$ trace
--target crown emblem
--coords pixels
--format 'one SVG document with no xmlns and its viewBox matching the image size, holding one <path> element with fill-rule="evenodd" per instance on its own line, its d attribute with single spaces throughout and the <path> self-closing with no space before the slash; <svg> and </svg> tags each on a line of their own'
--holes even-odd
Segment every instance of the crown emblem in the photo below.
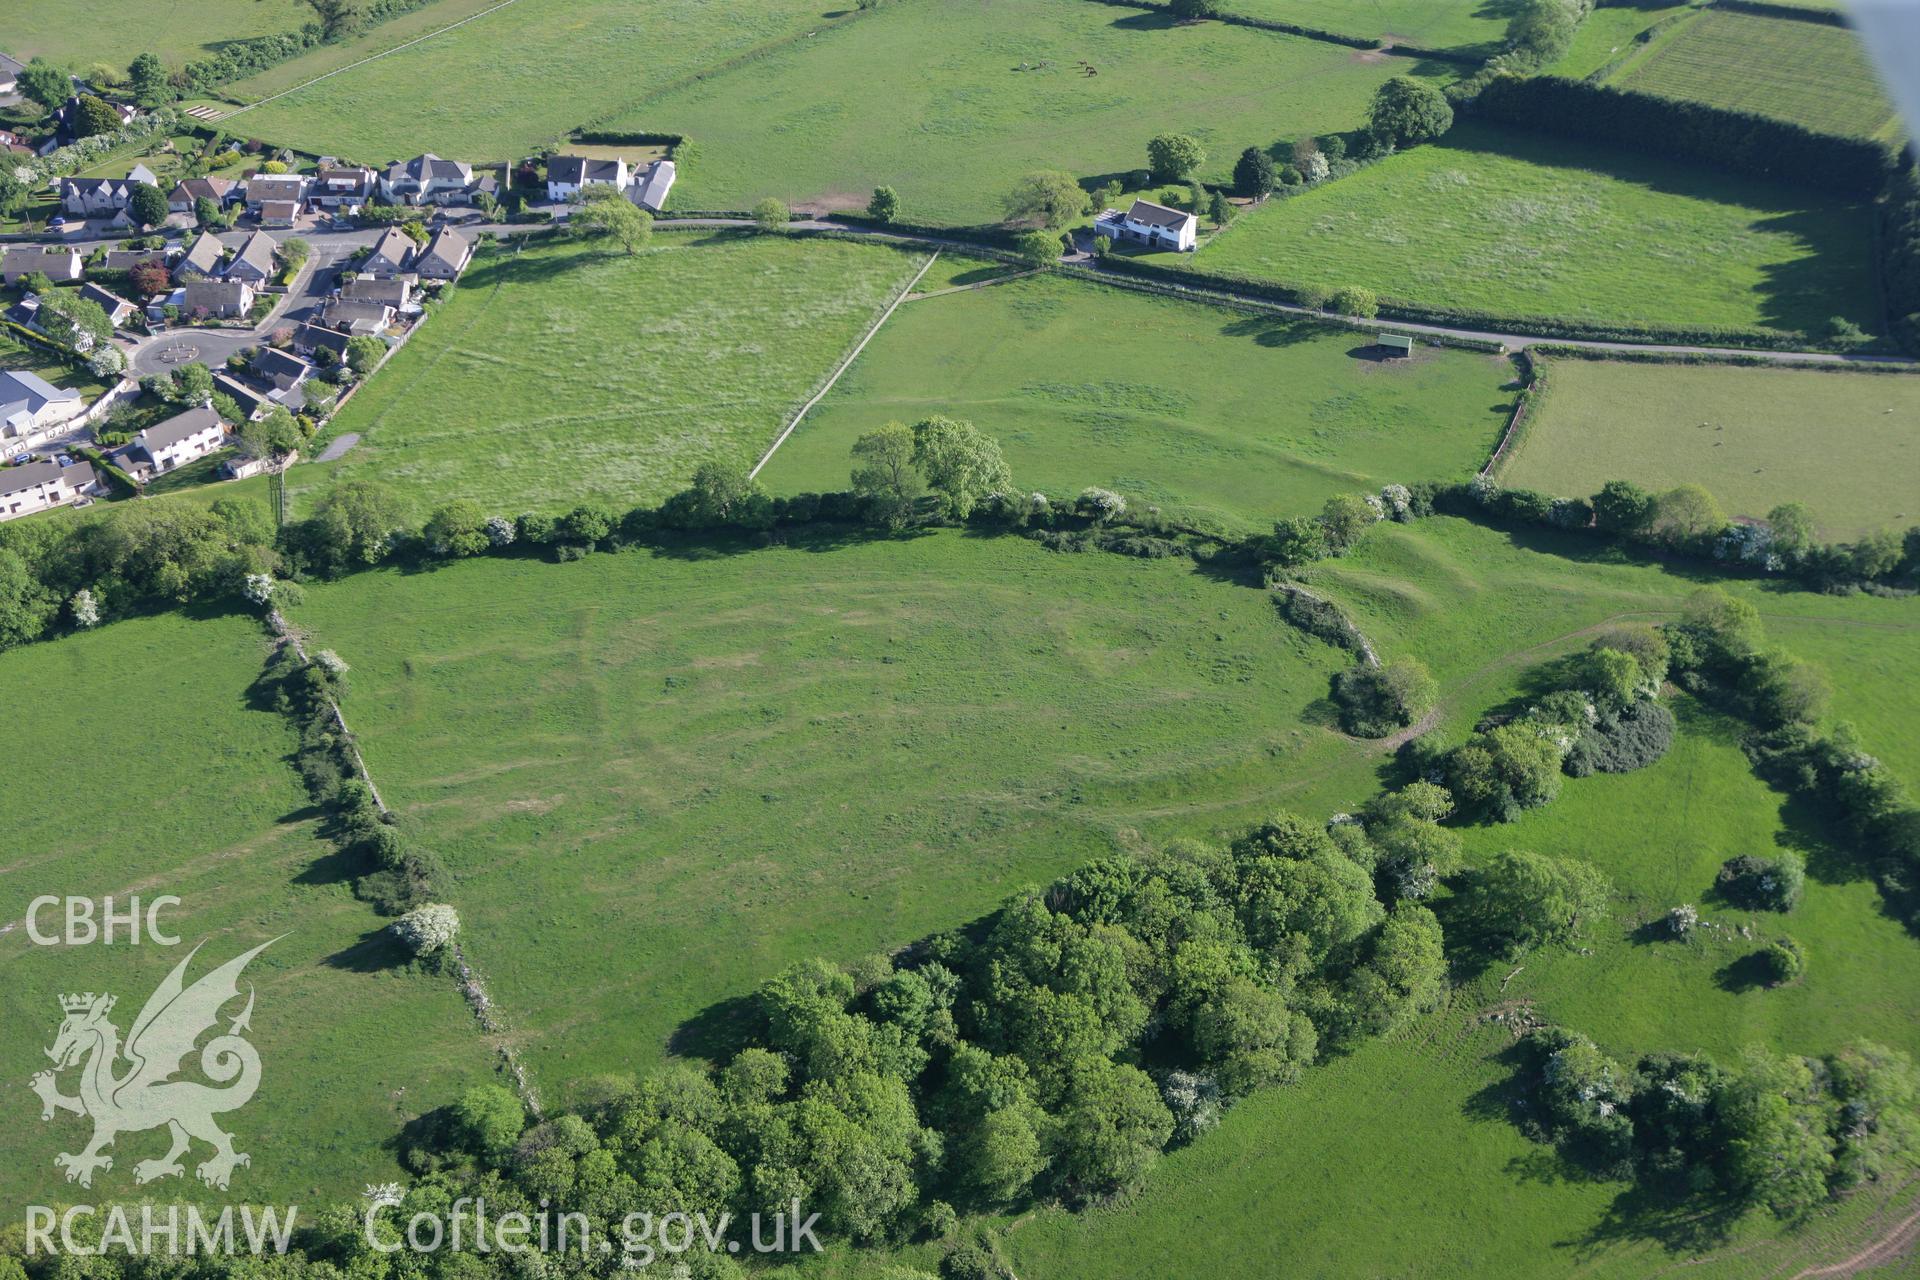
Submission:
<svg viewBox="0 0 1920 1280">
<path fill-rule="evenodd" d="M 111 1010 L 115 998 L 111 996 L 97 996 L 92 992 L 62 995 L 59 1000 L 63 1012 L 70 1014 L 90 1011 L 94 1007 L 96 1000 L 101 1001 L 99 1011 L 103 1014 Z"/>
</svg>

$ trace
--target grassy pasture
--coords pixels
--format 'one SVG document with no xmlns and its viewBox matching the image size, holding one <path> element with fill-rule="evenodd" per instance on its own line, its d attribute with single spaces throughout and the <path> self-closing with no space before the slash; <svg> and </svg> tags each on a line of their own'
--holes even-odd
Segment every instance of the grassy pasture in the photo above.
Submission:
<svg viewBox="0 0 1920 1280">
<path fill-rule="evenodd" d="M 1210 152 L 1203 176 L 1225 177 L 1243 147 L 1358 126 L 1373 90 L 1389 76 L 1421 69 L 1404 59 L 1366 58 L 1342 46 L 1214 23 L 1179 26 L 1160 15 L 1068 0 L 1033 0 L 1018 7 L 900 3 L 794 43 L 763 59 L 657 93 L 616 118 L 609 128 L 683 132 L 696 140 L 673 197 L 681 209 L 739 209 L 768 194 L 820 209 L 863 208 L 876 185 L 897 187 L 906 219 L 968 224 L 999 219 L 1001 197 L 1022 173 L 1039 168 L 1063 169 L 1083 178 L 1125 174 L 1145 167 L 1148 138 L 1167 130 L 1193 133 Z"/>
<path fill-rule="evenodd" d="M 1333 287 L 1354 283 L 1415 303 L 1598 322 L 1746 327 L 1806 332 L 1839 314 L 1870 331 L 1878 326 L 1865 214 L 1855 206 L 1824 204 L 1805 192 L 1606 149 L 1461 123 L 1442 142 L 1416 148 L 1295 198 L 1276 201 L 1239 219 L 1194 258 L 1195 269 Z"/>
<path fill-rule="evenodd" d="M 1135 499 L 1242 526 L 1315 509 L 1335 491 L 1374 490 L 1387 481 L 1468 476 L 1486 460 L 1511 408 L 1513 366 L 1503 358 L 1423 347 L 1410 363 L 1376 361 L 1365 334 L 1042 276 L 905 304 L 761 474 L 776 492 L 845 487 L 856 436 L 892 419 L 910 422 L 936 412 L 969 419 L 1000 440 L 1019 485 L 1069 497 L 1089 483 L 1113 488 Z"/>
<path fill-rule="evenodd" d="M 372 573 L 310 591 L 298 621 L 354 665 L 350 714 L 382 791 L 454 871 L 469 947 L 549 1094 L 601 1072 L 640 1070 L 659 1058 L 676 1027 L 702 1014 L 684 1047 L 701 1048 L 716 1004 L 744 995 L 788 960 L 814 953 L 848 958 L 974 918 L 1020 884 L 1042 881 L 1116 844 L 1235 827 L 1299 787 L 1331 788 L 1351 800 L 1371 787 L 1366 749 L 1302 721 L 1342 658 L 1284 625 L 1263 593 L 1214 582 L 1184 563 L 1056 554 L 1023 539 L 982 540 L 951 532 L 875 542 L 803 542 L 762 552 L 598 555 L 569 566 L 526 560 L 468 562 L 426 575 Z"/>
<path fill-rule="evenodd" d="M 1894 109 L 1856 33 L 1847 27 L 1731 11 L 1711 11 L 1700 14 L 1664 40 L 1618 82 L 1624 88 L 1754 112 L 1840 135 L 1883 136 L 1894 121 Z"/>
<path fill-rule="evenodd" d="M 1268 20 L 1281 21 L 1348 36 L 1379 39 L 1431 49 L 1491 50 L 1503 39 L 1509 17 L 1520 6 L 1512 0 L 1233 0 L 1222 7 L 1232 13 Z"/>
<path fill-rule="evenodd" d="M 1547 69 L 1547 73 L 1578 79 L 1594 73 L 1617 57 L 1636 54 L 1644 49 L 1634 38 L 1665 18 L 1685 12 L 1695 6 L 1690 3 L 1653 4 L 1644 0 L 1639 5 L 1598 7 L 1579 25 L 1569 49 L 1560 60 Z"/>
<path fill-rule="evenodd" d="M 1760 517 L 1783 501 L 1804 501 L 1832 538 L 1848 538 L 1889 525 L 1902 528 L 1920 522 L 1920 378 L 1839 371 L 1593 362 L 1555 359 L 1548 366 L 1548 393 L 1516 452 L 1502 465 L 1502 482 L 1564 496 L 1592 494 L 1609 479 L 1624 478 L 1657 490 L 1693 481 L 1715 494 L 1729 515 Z"/>
<path fill-rule="evenodd" d="M 296 31 L 313 17 L 311 8 L 294 0 L 194 0 L 190 6 L 156 0 L 87 0 L 83 21 L 71 0 L 11 0 L 0 12 L 0 49 L 24 62 L 34 55 L 84 70 L 101 61 L 122 71 L 137 54 L 152 51 L 173 66 L 210 55 L 223 43 L 263 35 Z"/>
<path fill-rule="evenodd" d="M 90 1128 L 70 1114 L 43 1125 L 27 1084 L 59 1022 L 55 996 L 68 991 L 109 991 L 120 997 L 114 1018 L 124 1033 L 153 988 L 196 942 L 207 939 L 191 978 L 268 938 L 286 935 L 250 965 L 246 977 L 258 990 L 253 1039 L 264 1061 L 260 1093 L 226 1122 L 253 1163 L 236 1174 L 231 1195 L 250 1201 L 293 1195 L 304 1206 L 355 1197 L 364 1183 L 399 1174 L 384 1145 L 403 1123 L 488 1073 L 484 1044 L 449 980 L 397 972 L 377 934 L 384 924 L 340 881 L 288 758 L 294 744 L 285 720 L 249 703 L 249 686 L 261 672 L 268 645 L 256 622 L 243 617 L 166 614 L 0 654 L 0 699 L 10 710 L 8 780 L 0 795 L 6 854 L 0 861 L 0 1016 L 11 1031 L 0 1046 L 0 1093 L 10 1118 L 0 1150 L 0 1201 L 58 1204 L 87 1194 L 65 1183 L 52 1162 L 57 1151 L 78 1151 Z M 162 918 L 184 945 L 45 947 L 30 944 L 23 921 L 29 901 L 42 894 L 127 897 L 173 894 L 184 900 Z M 111 1170 L 95 1179 L 95 1197 L 132 1199 L 132 1164 L 164 1151 L 164 1133 L 123 1135 Z M 203 1192 L 189 1167 L 185 1182 L 147 1188 L 167 1197 Z"/>
<path fill-rule="evenodd" d="M 233 117 L 231 129 L 277 143 L 379 164 L 427 151 L 480 163 L 518 159 L 580 125 L 605 119 L 641 98 L 717 65 L 820 26 L 824 8 L 811 0 L 759 0 L 727 7 L 700 0 L 663 0 L 640 7 L 627 0 L 519 0 L 509 6 Z M 352 61 L 331 47 L 305 55 L 233 88 L 234 93 L 254 97 L 303 83 Z"/>
<path fill-rule="evenodd" d="M 298 468 L 289 474 L 290 491 L 305 498 L 340 476 L 375 475 L 391 484 L 419 515 L 453 497 L 472 497 L 511 515 L 527 509 L 563 510 L 589 498 L 623 506 L 668 495 L 710 457 L 751 464 L 797 407 L 925 260 L 924 256 L 876 245 L 678 232 L 656 236 L 650 249 L 632 258 L 564 240 L 482 258 L 467 274 L 455 296 L 333 421 L 336 431 L 361 433 L 361 442 L 339 462 Z"/>
</svg>

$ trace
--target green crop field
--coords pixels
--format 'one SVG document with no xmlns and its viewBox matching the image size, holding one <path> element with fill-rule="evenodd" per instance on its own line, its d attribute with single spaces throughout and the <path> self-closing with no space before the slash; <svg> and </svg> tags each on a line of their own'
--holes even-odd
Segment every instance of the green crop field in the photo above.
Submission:
<svg viewBox="0 0 1920 1280">
<path fill-rule="evenodd" d="M 1503 38 L 1510 15 L 1520 7 L 1516 0 L 1230 0 L 1221 7 L 1228 12 L 1261 19 L 1285 22 L 1348 36 L 1375 39 L 1430 49 L 1495 50 Z"/>
<path fill-rule="evenodd" d="M 542 144 L 559 142 L 571 129 L 607 118 L 643 97 L 777 42 L 821 27 L 823 8 L 810 0 L 759 0 L 723 7 L 692 0 L 665 0 L 639 7 L 626 0 L 518 0 L 472 21 L 332 76 L 343 65 L 337 49 L 320 49 L 233 88 L 234 94 L 256 98 L 327 74 L 328 78 L 231 118 L 231 130 L 306 150 L 380 164 L 426 151 L 476 162 L 496 163 L 526 156 Z"/>
<path fill-rule="evenodd" d="M 769 194 L 815 208 L 864 207 L 875 185 L 895 186 L 905 219 L 946 223 L 996 221 L 1002 197 L 1022 172 L 1060 168 L 1081 177 L 1124 174 L 1146 167 L 1145 143 L 1161 131 L 1191 132 L 1210 152 L 1203 176 L 1224 177 L 1244 147 L 1359 126 L 1371 94 L 1387 77 L 1420 69 L 1400 59 L 1358 60 L 1355 49 L 1213 22 L 1182 27 L 1156 15 L 1073 0 L 1033 0 L 1017 7 L 907 3 L 889 5 L 741 67 L 657 94 L 616 118 L 609 128 L 683 132 L 696 141 L 673 196 L 676 208 L 740 209 Z"/>
<path fill-rule="evenodd" d="M 379 572 L 311 590 L 297 620 L 354 666 L 350 715 L 388 800 L 453 867 L 471 955 L 524 1040 L 531 1070 L 552 1089 L 652 1063 L 685 1020 L 696 1050 L 715 1012 L 797 956 L 852 957 L 976 917 L 1021 883 L 1042 881 L 1112 846 L 1236 826 L 1301 786 L 1365 796 L 1370 750 L 1301 720 L 1342 658 L 1284 625 L 1263 593 L 1212 581 L 1186 562 L 1062 555 L 1020 538 L 981 540 L 951 532 L 846 545 L 833 537 L 760 552 L 598 555 L 569 566 L 526 560 L 463 563 L 426 576 Z"/>
<path fill-rule="evenodd" d="M 801 403 L 923 264 L 925 256 L 876 245 L 676 232 L 656 236 L 650 249 L 632 258 L 564 240 L 485 258 L 470 269 L 455 296 L 333 421 L 335 431 L 360 433 L 364 439 L 338 463 L 299 467 L 289 475 L 290 493 L 306 496 L 341 476 L 378 475 L 420 514 L 453 497 L 475 498 L 510 515 L 529 509 L 563 510 L 590 499 L 626 506 L 663 497 L 685 483 L 700 462 L 717 458 L 751 465 Z"/>
<path fill-rule="evenodd" d="M 1460 124 L 1441 141 L 1394 156 L 1348 177 L 1242 217 L 1193 258 L 1194 269 L 1334 288 L 1352 283 L 1419 304 L 1608 323 L 1720 326 L 1808 332 L 1839 315 L 1869 330 L 1879 327 L 1864 211 L 1852 205 L 1824 204 L 1806 192 L 1626 153 Z"/>
<path fill-rule="evenodd" d="M 1619 83 L 1625 88 L 1762 114 L 1838 135 L 1883 136 L 1894 122 L 1894 110 L 1856 32 L 1825 23 L 1716 10 L 1691 19 L 1633 67 Z"/>
<path fill-rule="evenodd" d="M 376 936 L 384 922 L 348 891 L 287 758 L 294 745 L 285 719 L 249 701 L 269 648 L 259 624 L 242 616 L 175 614 L 124 622 L 0 655 L 0 701 L 10 709 L 6 786 L 0 789 L 0 828 L 6 831 L 0 914 L 0 1014 L 9 1030 L 0 1051 L 8 1112 L 0 1193 L 8 1205 L 62 1203 L 88 1194 L 64 1182 L 52 1159 L 85 1143 L 89 1126 L 70 1114 L 43 1125 L 27 1085 L 60 1023 L 57 995 L 102 990 L 119 997 L 114 1019 L 124 1034 L 149 994 L 195 943 L 206 941 L 191 978 L 270 938 L 280 938 L 246 970 L 258 997 L 252 1023 L 263 1064 L 259 1095 L 223 1120 L 253 1161 L 233 1178 L 232 1195 L 251 1202 L 288 1195 L 350 1201 L 365 1183 L 400 1174 L 387 1143 L 403 1124 L 488 1072 L 487 1051 L 450 980 L 394 970 L 394 950 Z M 30 900 L 46 894 L 107 897 L 175 895 L 183 901 L 160 917 L 182 946 L 36 946 L 23 923 Z M 164 1133 L 123 1134 L 91 1192 L 99 1199 L 133 1199 L 132 1165 L 164 1152 Z M 184 1181 L 146 1188 L 168 1198 L 205 1193 L 189 1167 Z"/>
<path fill-rule="evenodd" d="M 1842 539 L 1889 526 L 1920 525 L 1920 378 L 1847 372 L 1554 360 L 1548 366 L 1548 391 L 1519 446 L 1502 464 L 1501 482 L 1563 496 L 1592 494 L 1609 479 L 1628 479 L 1654 490 L 1698 482 L 1718 497 L 1728 514 L 1759 518 L 1781 502 L 1801 501 L 1811 509 L 1827 537 Z"/>
<path fill-rule="evenodd" d="M 12 0 L 0 10 L 0 49 L 24 62 L 34 55 L 83 70 L 102 62 L 122 72 L 136 55 L 150 51 L 174 65 L 211 55 L 222 43 L 263 35 L 295 31 L 314 18 L 312 10 L 300 0 L 196 0 L 185 6 L 166 0 L 86 0 L 83 21 L 71 0 Z"/>
<path fill-rule="evenodd" d="M 775 492 L 846 487 L 851 445 L 859 434 L 892 419 L 909 422 L 936 413 L 965 418 L 1000 440 L 1019 487 L 1070 497 L 1089 483 L 1110 487 L 1133 499 L 1245 526 L 1315 509 L 1335 491 L 1376 491 L 1385 482 L 1467 478 L 1485 462 L 1511 413 L 1513 365 L 1502 357 L 1425 347 L 1409 362 L 1380 362 L 1367 335 L 1271 316 L 1244 313 L 1044 276 L 904 304 L 761 474 Z"/>
</svg>

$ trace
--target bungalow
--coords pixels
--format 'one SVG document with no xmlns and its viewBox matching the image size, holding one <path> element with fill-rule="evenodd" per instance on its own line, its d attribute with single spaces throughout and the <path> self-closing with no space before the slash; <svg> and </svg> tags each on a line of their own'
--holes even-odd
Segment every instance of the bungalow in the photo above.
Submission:
<svg viewBox="0 0 1920 1280">
<path fill-rule="evenodd" d="M 145 483 L 149 478 L 178 468 L 215 452 L 225 444 L 226 428 L 217 411 L 210 406 L 201 406 L 173 416 L 139 433 L 113 456 L 116 463 L 138 482 Z"/>
<path fill-rule="evenodd" d="M 11 94 L 16 90 L 18 73 L 23 69 L 23 63 L 4 53 L 0 53 L 0 94 Z"/>
<path fill-rule="evenodd" d="M 547 161 L 547 192 L 549 201 L 556 203 L 570 201 L 589 185 L 607 185 L 623 191 L 628 187 L 631 175 L 624 159 L 609 160 L 575 156 L 554 156 Z"/>
<path fill-rule="evenodd" d="M 84 462 L 65 466 L 50 460 L 0 469 L 0 520 L 10 519 L 74 502 L 94 490 L 96 479 L 92 466 Z"/>
<path fill-rule="evenodd" d="M 414 285 L 412 280 L 406 277 L 375 278 L 368 276 L 361 276 L 347 283 L 341 290 L 341 297 L 347 300 L 379 303 L 404 312 L 414 301 Z"/>
<path fill-rule="evenodd" d="M 463 162 L 444 160 L 428 152 L 409 161 L 391 164 L 380 179 L 380 192 L 387 201 L 397 204 L 438 204 L 471 203 L 474 181 L 471 166 Z"/>
<path fill-rule="evenodd" d="M 102 263 L 103 270 L 112 273 L 124 273 L 149 264 L 165 268 L 167 259 L 165 250 L 143 249 L 120 249 L 108 251 Z"/>
<path fill-rule="evenodd" d="M 312 208 L 351 213 L 358 211 L 373 196 L 378 180 L 373 169 L 354 166 L 321 167 L 308 189 L 307 197 Z"/>
<path fill-rule="evenodd" d="M 234 400 L 251 421 L 261 414 L 275 403 L 258 389 L 223 372 L 214 373 L 214 382 L 217 391 L 225 393 Z"/>
<path fill-rule="evenodd" d="M 633 203 L 653 213 L 661 212 L 676 178 L 676 166 L 672 160 L 660 159 L 642 168 L 636 168 L 631 184 L 627 189 L 629 198 Z"/>
<path fill-rule="evenodd" d="M 42 274 L 55 283 L 70 283 L 80 281 L 83 271 L 81 255 L 76 250 L 61 248 L 45 248 L 30 245 L 10 247 L 0 254 L 0 281 L 10 285 L 32 274 Z"/>
<path fill-rule="evenodd" d="M 223 207 L 233 199 L 239 190 L 238 184 L 230 179 L 213 177 L 187 179 L 177 183 L 168 196 L 168 208 L 171 213 L 194 214 L 198 199 L 207 199 L 217 207 Z"/>
<path fill-rule="evenodd" d="M 433 237 L 414 261 L 414 270 L 423 278 L 436 280 L 451 281 L 457 278 L 471 259 L 473 251 L 471 243 L 459 232 L 443 227 Z"/>
<path fill-rule="evenodd" d="M 389 227 L 374 245 L 370 253 L 357 267 L 359 273 L 377 276 L 394 276 L 409 270 L 417 251 L 414 240 L 397 227 Z"/>
<path fill-rule="evenodd" d="M 184 314 L 195 317 L 231 318 L 245 316 L 251 311 L 255 300 L 255 292 L 251 284 L 243 280 L 214 281 L 210 280 L 193 280 L 186 284 L 181 305 Z"/>
<path fill-rule="evenodd" d="M 261 227 L 281 229 L 292 228 L 303 207 L 295 201 L 265 201 L 261 206 L 257 216 Z"/>
<path fill-rule="evenodd" d="M 17 441 L 40 435 L 71 420 L 82 412 L 85 400 L 77 390 L 55 387 L 29 371 L 0 371 L 0 440 Z"/>
<path fill-rule="evenodd" d="M 257 216 L 268 202 L 290 202 L 298 206 L 303 205 L 307 195 L 310 179 L 304 175 L 292 174 L 257 174 L 245 180 L 245 201 L 248 212 Z"/>
<path fill-rule="evenodd" d="M 344 300 L 330 302 L 322 311 L 321 322 L 328 327 L 350 335 L 377 334 L 385 330 L 394 322 L 395 314 L 392 307 L 377 302 Z"/>
<path fill-rule="evenodd" d="M 336 360 L 343 359 L 351 334 L 309 323 L 300 325 L 295 331 L 292 340 L 292 348 L 298 354 L 311 358 L 322 350 L 331 351 Z"/>
<path fill-rule="evenodd" d="M 89 282 L 82 285 L 78 293 L 81 298 L 100 305 L 114 327 L 119 328 L 139 310 L 134 304 L 104 288 L 94 283 Z"/>
<path fill-rule="evenodd" d="M 254 375 L 277 391 L 286 392 L 300 385 L 313 373 L 313 367 L 306 361 L 288 352 L 271 347 L 263 347 L 256 356 L 251 367 Z"/>
<path fill-rule="evenodd" d="M 241 280 L 256 285 L 264 284 L 275 275 L 275 260 L 278 244 L 263 231 L 256 231 L 247 238 L 225 269 L 224 276 L 229 281 Z"/>
<path fill-rule="evenodd" d="M 1096 220 L 1094 228 L 1097 235 L 1105 235 L 1115 242 L 1129 241 L 1158 248 L 1189 252 L 1197 247 L 1198 217 L 1194 214 L 1137 198 L 1125 213 L 1114 210 L 1103 211 Z"/>
<path fill-rule="evenodd" d="M 196 279 L 210 279 L 218 276 L 225 253 L 225 246 L 212 232 L 202 232 L 173 268 L 173 277 L 176 282 L 184 282 Z"/>
</svg>

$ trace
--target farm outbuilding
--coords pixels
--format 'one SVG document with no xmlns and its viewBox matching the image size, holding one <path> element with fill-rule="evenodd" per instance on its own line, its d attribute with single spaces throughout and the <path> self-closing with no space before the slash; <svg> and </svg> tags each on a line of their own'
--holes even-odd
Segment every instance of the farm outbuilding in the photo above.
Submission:
<svg viewBox="0 0 1920 1280">
<path fill-rule="evenodd" d="M 1412 336 L 1384 332 L 1377 335 L 1375 345 L 1386 353 L 1389 358 L 1402 358 L 1411 356 L 1414 343 Z"/>
</svg>

